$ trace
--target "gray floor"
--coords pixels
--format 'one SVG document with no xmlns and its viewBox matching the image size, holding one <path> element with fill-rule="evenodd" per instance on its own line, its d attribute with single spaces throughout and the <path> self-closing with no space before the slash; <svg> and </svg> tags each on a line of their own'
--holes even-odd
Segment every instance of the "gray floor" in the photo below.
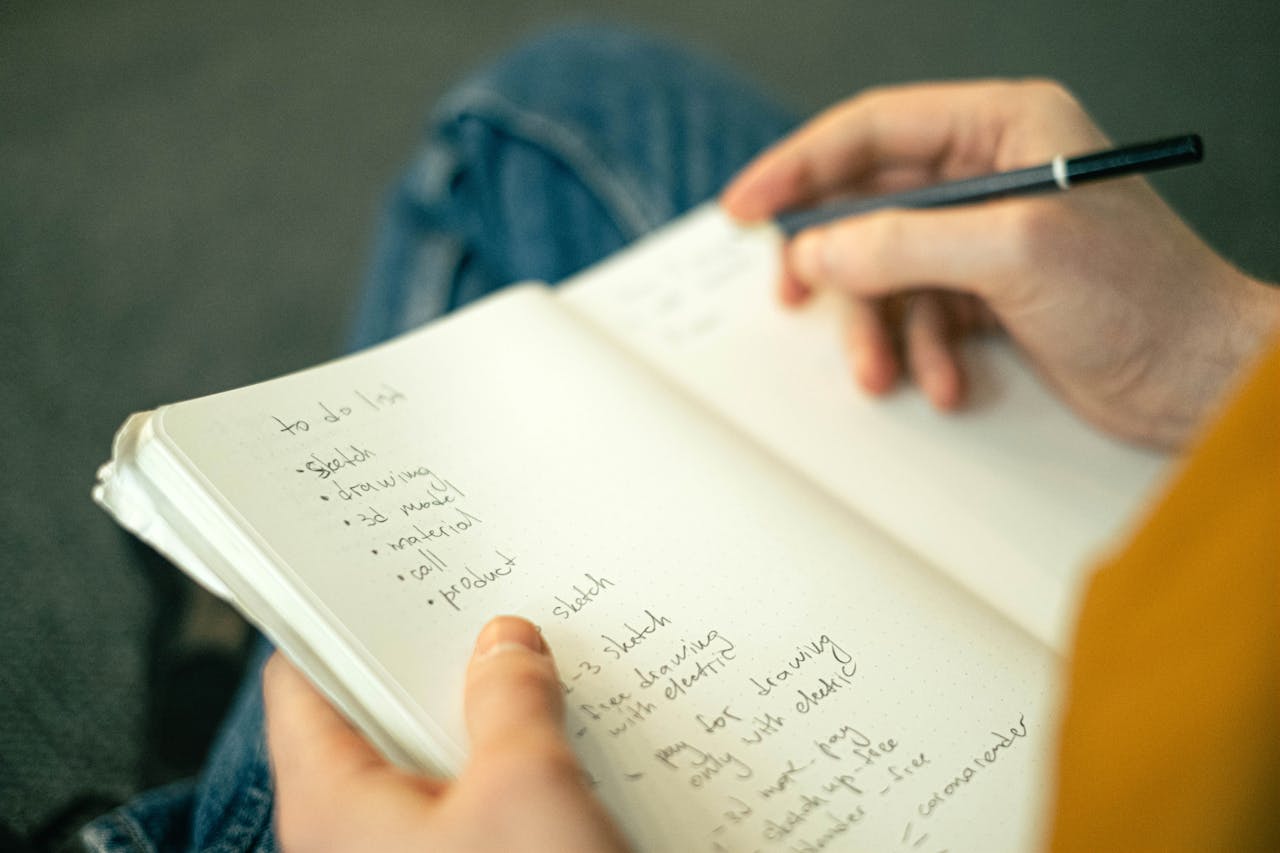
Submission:
<svg viewBox="0 0 1280 853">
<path fill-rule="evenodd" d="M 931 77 L 1048 74 L 1071 85 L 1115 139 L 1132 141 L 1193 129 L 1205 135 L 1209 156 L 1202 167 L 1160 177 L 1159 187 L 1214 245 L 1255 274 L 1280 279 L 1280 61 L 1280 5 L 1273 0 L 1198 2 L 890 2 L 624 2 L 606 17 L 587 4 L 541 0 L 514 8 L 501 2 L 196 3 L 162 0 L 44 3 L 25 1 L 0 5 L 0 434 L 0 539 L 4 589 L 0 623 L 0 846 L 95 804 L 123 798 L 156 774 L 145 757 L 157 737 L 149 709 L 149 645 L 177 593 L 147 573 L 136 551 L 87 498 L 95 467 L 106 457 L 113 430 L 129 411 L 265 378 L 336 353 L 367 249 L 379 194 L 411 149 L 424 110 L 460 72 L 537 27 L 591 10 L 594 18 L 639 22 L 735 61 L 800 109 L 812 109 L 865 85 Z"/>
</svg>

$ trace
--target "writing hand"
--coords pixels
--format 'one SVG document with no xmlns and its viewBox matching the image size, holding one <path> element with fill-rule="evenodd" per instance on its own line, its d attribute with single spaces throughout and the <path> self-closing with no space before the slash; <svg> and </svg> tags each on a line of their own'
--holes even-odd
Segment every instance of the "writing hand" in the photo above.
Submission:
<svg viewBox="0 0 1280 853">
<path fill-rule="evenodd" d="M 456 782 L 427 778 L 395 768 L 377 753 L 278 652 L 268 663 L 263 678 L 269 752 L 276 789 L 276 832 L 282 848 L 289 851 L 324 850 L 624 851 L 627 844 L 585 783 L 583 773 L 561 731 L 563 703 L 553 660 L 539 633 L 531 624 L 515 617 L 499 617 L 481 631 L 467 674 L 464 708 L 472 747 L 470 761 Z"/>
<path fill-rule="evenodd" d="M 849 295 L 847 340 L 856 378 L 875 394 L 891 389 L 905 368 L 939 409 L 952 409 L 963 403 L 965 376 L 954 345 L 967 332 L 1002 326 L 1068 403 L 1094 423 L 1127 438 L 1170 447 L 1182 446 L 1280 317 L 1280 293 L 1244 275 L 1209 249 L 1141 179 L 1128 177 L 1049 196 L 1026 197 L 934 210 L 884 210 L 805 230 L 787 245 L 781 289 L 783 301 L 798 305 L 812 289 L 833 289 Z M 1109 143 L 1071 96 L 1057 84 L 1031 81 L 930 84 L 871 91 L 830 109 L 750 164 L 725 191 L 722 202 L 730 214 L 749 222 L 842 195 L 876 195 L 979 174 L 1024 167 L 1107 147 Z"/>
</svg>

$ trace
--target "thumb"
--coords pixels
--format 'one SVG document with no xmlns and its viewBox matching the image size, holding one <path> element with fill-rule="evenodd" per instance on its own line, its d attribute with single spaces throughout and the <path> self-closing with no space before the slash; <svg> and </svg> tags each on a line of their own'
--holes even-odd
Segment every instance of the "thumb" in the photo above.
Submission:
<svg viewBox="0 0 1280 853">
<path fill-rule="evenodd" d="M 807 287 L 839 290 L 863 297 L 886 296 L 927 285 L 964 292 L 996 302 L 1003 296 L 998 285 L 1008 277 L 1004 274 L 1015 264 L 1018 241 L 1010 238 L 1012 226 L 1010 214 L 1019 212 L 1013 205 L 994 203 L 976 207 L 924 210 L 886 210 L 848 218 L 802 232 L 789 244 L 786 261 L 790 272 Z"/>
<path fill-rule="evenodd" d="M 523 619 L 511 615 L 492 619 L 481 631 L 468 669 L 464 705 L 474 762 L 494 753 L 533 752 L 567 753 L 568 747 L 562 732 L 564 709 L 560 682 L 548 647 L 535 626 Z"/>
</svg>

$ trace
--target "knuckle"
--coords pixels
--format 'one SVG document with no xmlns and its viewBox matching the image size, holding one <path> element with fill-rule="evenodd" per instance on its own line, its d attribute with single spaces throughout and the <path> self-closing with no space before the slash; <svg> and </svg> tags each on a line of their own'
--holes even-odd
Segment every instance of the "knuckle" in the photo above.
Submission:
<svg viewBox="0 0 1280 853">
<path fill-rule="evenodd" d="M 488 769 L 492 775 L 516 792 L 579 784 L 583 778 L 583 770 L 569 747 L 562 739 L 544 735 L 529 734 L 522 737 L 512 739 L 502 751 L 491 755 Z"/>
<path fill-rule="evenodd" d="M 865 87 L 845 102 L 850 106 L 857 105 L 861 106 L 869 103 L 873 104 L 882 102 L 893 98 L 902 91 L 902 86 L 881 84 Z"/>
<path fill-rule="evenodd" d="M 1047 79 L 1033 79 L 1023 81 L 1019 84 L 1027 112 L 1035 125 L 1053 129 L 1057 134 L 1067 130 L 1073 135 L 1093 132 L 1093 123 L 1083 105 L 1071 90 L 1058 81 Z"/>
<path fill-rule="evenodd" d="M 1059 211 L 1052 205 L 1046 204 L 1041 200 L 1028 199 L 1008 206 L 1004 218 L 1003 227 L 1008 239 L 1004 242 L 1010 252 L 1005 264 L 1010 268 L 1027 269 L 1036 266 L 1048 253 L 1061 228 Z"/>
<path fill-rule="evenodd" d="M 927 291 L 915 294 L 911 302 L 905 332 L 915 359 L 932 357 L 938 349 L 934 346 L 938 341 L 942 329 L 940 309 L 936 293 Z"/>
<path fill-rule="evenodd" d="M 553 666 L 548 659 L 535 659 L 531 656 L 520 655 L 519 659 L 495 660 L 494 665 L 475 667 L 469 674 L 469 691 L 470 701 L 484 703 L 516 704 L 530 709 L 545 707 L 557 712 L 561 706 L 560 691 Z"/>
<path fill-rule="evenodd" d="M 857 238 L 857 252 L 849 253 L 845 261 L 846 273 L 856 278 L 891 269 L 904 237 L 902 216 L 887 212 L 868 216 L 860 224 L 861 228 Z"/>
<path fill-rule="evenodd" d="M 815 194 L 820 184 L 818 177 L 815 173 L 814 165 L 810 159 L 796 157 L 789 163 L 790 169 L 783 173 L 782 184 L 782 193 L 786 198 L 797 199 L 809 199 Z"/>
<path fill-rule="evenodd" d="M 560 696 L 553 670 L 545 659 L 530 661 L 526 665 L 515 668 L 508 680 L 507 688 L 512 691 L 541 701 Z"/>
<path fill-rule="evenodd" d="M 1052 226 L 1052 215 L 1047 207 L 1031 199 L 1010 206 L 1006 221 L 1012 236 L 1020 243 L 1034 245 L 1039 243 Z"/>
<path fill-rule="evenodd" d="M 1060 81 L 1048 78 L 1033 77 L 1022 80 L 1019 85 L 1028 100 L 1054 108 L 1066 107 L 1080 109 L 1079 101 L 1071 91 Z"/>
</svg>

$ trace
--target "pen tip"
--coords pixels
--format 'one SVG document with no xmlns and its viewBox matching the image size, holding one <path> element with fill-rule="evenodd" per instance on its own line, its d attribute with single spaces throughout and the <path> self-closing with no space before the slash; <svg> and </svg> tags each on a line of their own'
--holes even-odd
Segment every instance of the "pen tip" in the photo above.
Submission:
<svg viewBox="0 0 1280 853">
<path fill-rule="evenodd" d="M 1199 134 L 1189 134 L 1186 138 L 1186 140 L 1190 156 L 1196 163 L 1202 160 L 1204 155 L 1204 146 L 1202 138 Z"/>
</svg>

